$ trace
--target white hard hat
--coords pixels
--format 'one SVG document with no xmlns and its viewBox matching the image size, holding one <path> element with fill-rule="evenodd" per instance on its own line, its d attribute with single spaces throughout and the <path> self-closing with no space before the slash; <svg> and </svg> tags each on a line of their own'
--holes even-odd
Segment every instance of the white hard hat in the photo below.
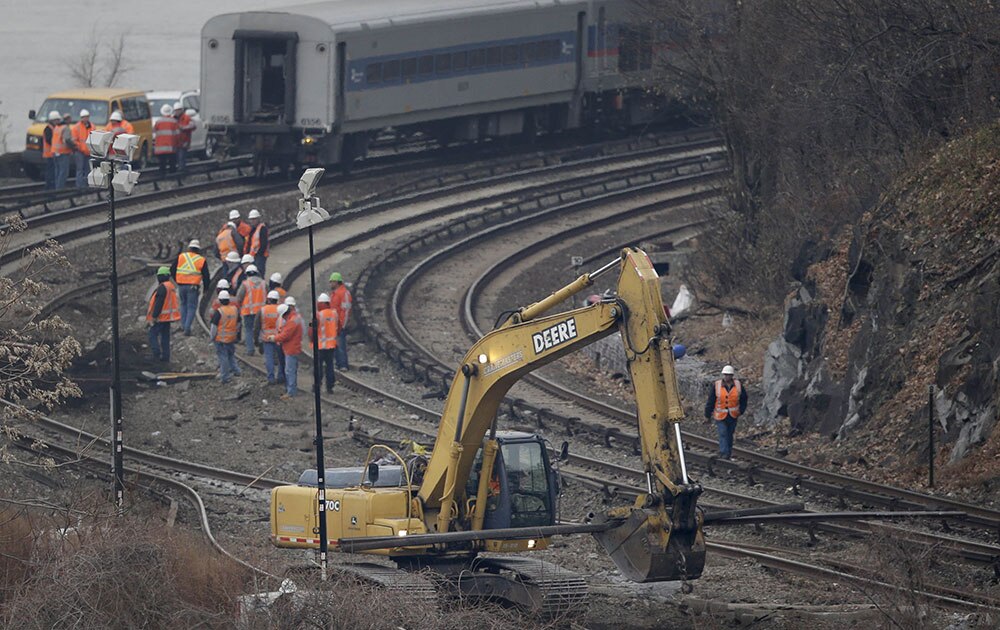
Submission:
<svg viewBox="0 0 1000 630">
<path fill-rule="evenodd" d="M 254 262 L 254 258 L 255 257 L 250 254 L 244 254 L 240 260 L 241 264 L 252 263 Z"/>
<path fill-rule="evenodd" d="M 288 306 L 296 306 L 296 301 L 294 297 L 292 296 L 287 296 L 285 299 L 284 304 Z"/>
<path fill-rule="evenodd" d="M 48 115 L 48 121 L 58 121 L 62 119 L 62 118 L 58 111 L 51 111 Z"/>
<path fill-rule="evenodd" d="M 220 279 L 217 285 L 217 289 L 226 289 L 230 288 L 231 285 L 230 285 L 229 281 L 223 278 L 224 279 Z"/>
<path fill-rule="evenodd" d="M 279 315 L 284 315 L 286 314 L 288 310 L 288 306 L 284 304 L 280 304 L 282 305 L 279 305 L 277 310 Z"/>
<path fill-rule="evenodd" d="M 238 219 L 240 218 L 240 214 L 239 210 L 235 209 L 234 209 L 229 212 L 229 220 L 233 220 Z"/>
<path fill-rule="evenodd" d="M 181 109 L 183 106 L 181 102 L 179 101 L 178 101 L 174 103 L 172 109 L 175 110 Z"/>
<path fill-rule="evenodd" d="M 270 277 L 270 281 L 279 284 L 281 284 L 283 279 L 281 273 L 277 272 L 274 272 Z"/>
<path fill-rule="evenodd" d="M 733 375 L 735 374 L 735 370 L 732 365 L 727 365 L 722 368 L 721 374 L 726 375 Z"/>
<path fill-rule="evenodd" d="M 256 265 L 252 264 L 250 264 L 246 269 L 246 273 L 250 274 L 251 273 L 258 273 L 258 269 Z"/>
<path fill-rule="evenodd" d="M 324 302 L 330 302 L 330 298 L 328 294 L 324 293 L 321 293 L 318 298 L 317 301 L 321 303 Z"/>
<path fill-rule="evenodd" d="M 231 297 L 228 291 L 226 290 L 221 290 L 218 296 L 219 301 L 220 300 L 229 300 Z"/>
<path fill-rule="evenodd" d="M 248 215 L 248 219 L 251 219 L 260 218 L 261 216 L 260 212 L 256 209 L 251 209 Z"/>
<path fill-rule="evenodd" d="M 200 249 L 201 247 L 200 241 L 197 239 L 193 239 L 189 242 L 188 247 L 191 248 L 195 248 Z"/>
<path fill-rule="evenodd" d="M 168 104 L 163 104 L 160 109 L 161 116 L 171 116 L 173 113 L 173 108 Z"/>
<path fill-rule="evenodd" d="M 239 254 L 235 251 L 229 251 L 226 256 L 226 262 L 233 262 L 238 263 L 240 262 L 240 258 Z"/>
<path fill-rule="evenodd" d="M 266 299 L 280 300 L 280 295 L 277 290 L 272 290 L 267 293 Z"/>
<path fill-rule="evenodd" d="M 189 116 L 194 116 L 197 112 L 194 108 L 189 108 L 185 110 L 185 114 Z"/>
<path fill-rule="evenodd" d="M 110 121 L 121 121 L 123 120 L 122 115 L 122 113 L 118 110 L 114 110 L 111 114 L 109 118 Z"/>
<path fill-rule="evenodd" d="M 86 117 L 90 115 L 90 111 L 86 109 L 82 109 L 79 114 L 79 117 Z"/>
</svg>

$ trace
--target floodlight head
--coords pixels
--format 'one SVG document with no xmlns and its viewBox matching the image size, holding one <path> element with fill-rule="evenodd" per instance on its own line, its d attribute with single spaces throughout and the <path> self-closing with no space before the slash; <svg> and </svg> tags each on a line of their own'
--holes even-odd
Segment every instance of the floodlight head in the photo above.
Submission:
<svg viewBox="0 0 1000 630">
<path fill-rule="evenodd" d="M 121 170 L 115 174 L 112 180 L 112 185 L 115 191 L 122 193 L 126 195 L 130 195 L 137 183 L 140 173 L 129 168 Z"/>
<path fill-rule="evenodd" d="M 114 133 L 109 131 L 92 131 L 88 136 L 86 142 L 89 153 L 92 157 L 102 159 L 106 158 L 114 137 Z"/>
<path fill-rule="evenodd" d="M 103 168 L 101 164 L 98 164 L 92 168 L 87 178 L 88 186 L 93 188 L 104 189 L 108 189 L 109 173 Z"/>
<path fill-rule="evenodd" d="M 298 211 L 296 219 L 297 226 L 299 229 L 315 225 L 329 218 L 329 213 L 319 205 L 319 199 L 315 197 L 308 199 L 300 199 L 298 202 Z M 309 169 L 322 171 L 324 169 Z"/>
<path fill-rule="evenodd" d="M 119 134 L 114 140 L 111 151 L 112 157 L 129 162 L 133 160 L 136 152 L 139 146 L 140 136 L 133 134 Z"/>
<path fill-rule="evenodd" d="M 304 197 L 308 198 L 313 196 L 319 181 L 325 173 L 325 168 L 310 168 L 305 170 L 298 183 L 298 188 Z"/>
</svg>

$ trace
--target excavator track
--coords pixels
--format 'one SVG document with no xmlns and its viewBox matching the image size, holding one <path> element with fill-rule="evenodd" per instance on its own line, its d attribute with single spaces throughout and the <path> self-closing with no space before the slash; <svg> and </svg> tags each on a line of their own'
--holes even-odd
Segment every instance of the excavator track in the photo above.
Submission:
<svg viewBox="0 0 1000 630">
<path fill-rule="evenodd" d="M 583 577 L 556 565 L 537 558 L 482 556 L 473 561 L 472 572 L 459 576 L 458 586 L 464 595 L 500 599 L 513 603 L 525 610 L 544 618 L 554 618 L 576 616 L 585 612 L 588 596 L 588 586 Z"/>
<path fill-rule="evenodd" d="M 335 570 L 342 575 L 353 577 L 363 583 L 383 589 L 424 608 L 437 606 L 438 600 L 438 585 L 431 579 L 422 574 L 401 569 L 372 563 L 349 563 L 336 566 Z"/>
</svg>

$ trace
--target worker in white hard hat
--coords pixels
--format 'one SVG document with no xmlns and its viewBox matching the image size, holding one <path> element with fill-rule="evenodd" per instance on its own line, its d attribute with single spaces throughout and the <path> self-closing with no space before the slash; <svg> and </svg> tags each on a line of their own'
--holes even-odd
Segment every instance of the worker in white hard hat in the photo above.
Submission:
<svg viewBox="0 0 1000 630">
<path fill-rule="evenodd" d="M 211 305 L 213 311 L 219 310 L 218 309 L 221 304 L 219 301 L 218 296 L 222 291 L 227 291 L 228 294 L 230 288 L 230 284 L 227 279 L 223 278 L 218 281 L 216 288 L 216 294 Z"/>
<path fill-rule="evenodd" d="M 153 152 L 157 160 L 161 177 L 165 176 L 168 168 L 171 173 L 175 173 L 177 169 L 178 148 L 180 143 L 180 129 L 177 121 L 173 115 L 173 107 L 165 102 L 160 109 L 160 116 L 156 120 L 153 126 Z"/>
<path fill-rule="evenodd" d="M 86 144 L 89 134 L 95 129 L 90 120 L 90 112 L 86 109 L 82 109 L 79 113 L 79 121 L 71 127 L 71 131 L 75 146 L 74 158 L 75 166 L 75 185 L 78 190 L 82 190 L 88 187 L 87 180 L 87 176 L 89 172 L 88 162 L 89 158 L 89 150 Z"/>
<path fill-rule="evenodd" d="M 287 291 L 282 287 L 283 277 L 281 273 L 275 272 L 270 275 L 268 289 L 269 291 L 273 290 L 279 292 L 279 303 L 282 303 L 287 295 Z"/>
<path fill-rule="evenodd" d="M 191 138 L 196 125 L 189 112 L 194 110 L 186 110 L 180 101 L 174 103 L 173 108 L 173 115 L 178 123 L 179 131 L 178 151 L 177 153 L 178 167 L 182 173 L 186 167 L 186 156 L 191 144 Z"/>
<path fill-rule="evenodd" d="M 332 308 L 330 295 L 322 292 L 317 299 L 315 320 L 310 325 L 308 334 L 315 351 L 318 355 L 321 368 L 325 376 L 326 393 L 332 393 L 335 382 L 335 375 L 334 366 L 337 343 L 339 317 L 336 309 Z"/>
<path fill-rule="evenodd" d="M 220 378 L 223 384 L 229 383 L 232 375 L 240 376 L 241 372 L 235 357 L 235 347 L 241 335 L 241 330 L 239 312 L 237 307 L 231 303 L 232 298 L 228 290 L 221 290 L 218 295 L 220 306 L 218 310 L 214 311 L 210 321 L 211 325 L 210 330 L 212 342 L 216 349 L 220 372 Z"/>
<path fill-rule="evenodd" d="M 56 174 L 56 161 L 52 149 L 53 135 L 54 131 L 61 123 L 62 117 L 58 111 L 52 110 L 47 116 L 47 122 L 42 134 L 43 150 L 42 156 L 44 165 L 45 181 L 44 189 L 50 190 L 55 188 Z"/>
<path fill-rule="evenodd" d="M 129 121 L 125 120 L 120 110 L 114 110 L 109 117 L 109 121 L 104 130 L 111 131 L 116 135 L 123 133 L 134 134 L 134 128 Z"/>
<path fill-rule="evenodd" d="M 722 368 L 720 380 L 715 380 L 705 407 L 705 418 L 715 420 L 718 435 L 720 458 L 731 460 L 734 436 L 738 418 L 746 411 L 748 398 L 747 393 L 740 380 L 735 379 L 735 370 L 732 365 L 727 365 Z"/>
<path fill-rule="evenodd" d="M 237 254 L 237 263 L 245 248 L 245 240 L 239 229 L 239 226 L 237 222 L 239 218 L 238 211 L 232 211 L 235 212 L 237 221 L 230 220 L 222 226 L 215 239 L 218 253 L 221 260 L 225 261 L 231 252 Z"/>
<path fill-rule="evenodd" d="M 286 393 L 280 397 L 284 400 L 293 397 L 297 392 L 297 372 L 299 357 L 302 350 L 303 322 L 296 308 L 296 302 L 293 296 L 287 296 L 283 305 L 287 308 L 274 341 L 280 345 L 285 358 L 285 365 Z"/>
<path fill-rule="evenodd" d="M 263 222 L 261 214 L 258 209 L 251 209 L 248 215 L 248 219 L 252 232 L 249 240 L 247 252 L 254 257 L 254 261 L 263 276 L 265 272 L 267 259 L 269 255 L 269 229 L 266 223 Z"/>
<path fill-rule="evenodd" d="M 206 293 L 210 290 L 211 279 L 206 259 L 201 253 L 201 245 L 199 239 L 192 239 L 188 244 L 188 250 L 180 253 L 171 268 L 171 273 L 178 287 L 181 311 L 181 327 L 185 336 L 191 336 L 199 299 L 199 283 L 203 286 Z"/>
<path fill-rule="evenodd" d="M 255 265 L 251 264 L 246 267 L 243 281 L 238 290 L 236 303 L 240 308 L 240 313 L 243 320 L 243 328 L 249 332 L 255 330 L 255 321 L 264 305 L 266 300 L 267 289 L 265 280 L 261 278 Z M 244 339 L 248 356 L 254 355 L 256 338 L 254 334 L 247 334 Z"/>
<path fill-rule="evenodd" d="M 251 228 L 249 224 L 242 220 L 239 209 L 232 209 L 229 213 L 229 221 L 235 226 L 239 236 L 238 242 L 240 255 L 247 252 L 247 246 L 251 232 Z"/>
<path fill-rule="evenodd" d="M 254 338 L 258 340 L 264 359 L 268 384 L 274 384 L 278 382 L 284 382 L 284 374 L 285 366 L 283 353 L 275 340 L 282 320 L 279 311 L 284 305 L 279 305 L 281 298 L 277 291 L 271 290 L 266 296 L 266 302 L 256 320 Z"/>
<path fill-rule="evenodd" d="M 59 190 L 65 187 L 73 160 L 73 155 L 76 151 L 72 133 L 72 115 L 68 111 L 63 114 L 62 119 L 52 128 L 52 152 L 56 167 L 54 189 Z"/>
</svg>

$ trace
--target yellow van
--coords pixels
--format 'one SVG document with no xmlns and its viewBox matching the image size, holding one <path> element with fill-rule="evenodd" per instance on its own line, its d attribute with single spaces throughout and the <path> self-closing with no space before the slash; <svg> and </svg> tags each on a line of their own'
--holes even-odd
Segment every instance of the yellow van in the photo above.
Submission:
<svg viewBox="0 0 1000 630">
<path fill-rule="evenodd" d="M 144 91 L 116 88 L 82 88 L 54 93 L 46 98 L 39 109 L 29 111 L 29 118 L 33 121 L 27 131 L 26 145 L 22 155 L 22 164 L 26 173 L 35 180 L 44 177 L 42 155 L 42 134 L 50 112 L 55 111 L 62 115 L 70 113 L 75 124 L 78 120 L 80 111 L 86 108 L 90 113 L 90 120 L 97 130 L 103 129 L 108 122 L 111 111 L 120 110 L 125 120 L 132 124 L 135 133 L 141 137 L 138 162 L 132 166 L 140 168 L 147 162 L 152 150 L 152 122 L 148 103 Z"/>
</svg>

